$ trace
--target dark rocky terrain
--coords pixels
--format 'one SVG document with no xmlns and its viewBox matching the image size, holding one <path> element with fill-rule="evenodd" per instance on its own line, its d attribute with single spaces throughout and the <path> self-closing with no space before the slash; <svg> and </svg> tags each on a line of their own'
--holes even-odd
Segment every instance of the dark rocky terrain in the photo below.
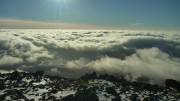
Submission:
<svg viewBox="0 0 180 101">
<path fill-rule="evenodd" d="M 77 79 L 69 79 L 57 76 L 55 76 L 43 75 L 43 71 L 38 71 L 34 73 L 29 73 L 14 71 L 14 72 L 6 74 L 0 74 L 0 100 L 3 101 L 180 101 L 180 83 L 174 80 L 169 79 L 165 81 L 165 86 L 155 85 L 146 83 L 136 82 L 131 82 L 126 80 L 122 78 L 117 78 L 111 75 L 105 74 L 97 76 L 95 72 L 91 74 L 87 74 Z"/>
</svg>

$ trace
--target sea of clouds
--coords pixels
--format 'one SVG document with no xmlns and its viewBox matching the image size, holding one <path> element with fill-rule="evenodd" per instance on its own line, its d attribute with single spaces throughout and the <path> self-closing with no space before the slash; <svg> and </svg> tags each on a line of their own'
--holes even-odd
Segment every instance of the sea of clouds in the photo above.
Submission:
<svg viewBox="0 0 180 101">
<path fill-rule="evenodd" d="M 95 71 L 99 73 L 107 73 L 112 74 L 118 76 L 123 76 L 130 80 L 145 80 L 152 83 L 162 83 L 166 79 L 174 79 L 180 81 L 180 34 L 176 32 L 164 32 L 142 31 L 115 31 L 107 30 L 109 31 L 95 30 L 21 30 L 17 30 L 0 29 L 0 67 L 1 73 L 8 72 L 13 70 L 18 69 L 22 71 L 31 71 L 44 70 L 48 74 L 65 76 L 66 77 L 74 78 L 90 72 Z"/>
</svg>

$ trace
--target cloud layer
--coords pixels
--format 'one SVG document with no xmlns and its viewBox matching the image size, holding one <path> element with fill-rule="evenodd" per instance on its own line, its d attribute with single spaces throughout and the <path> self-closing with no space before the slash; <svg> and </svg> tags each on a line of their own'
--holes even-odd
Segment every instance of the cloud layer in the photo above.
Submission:
<svg viewBox="0 0 180 101">
<path fill-rule="evenodd" d="M 43 70 L 50 74 L 66 76 L 67 77 L 77 77 L 85 73 L 93 71 L 97 71 L 99 73 L 108 73 L 113 74 L 117 76 L 124 76 L 130 80 L 138 80 L 142 78 L 148 78 L 149 82 L 156 83 L 162 83 L 166 79 L 174 79 L 180 81 L 180 36 L 176 33 L 151 32 L 131 31 L 112 31 L 90 30 L 92 31 L 84 30 L 0 30 L 0 69 L 4 71 L 9 70 L 13 70 L 17 68 L 24 71 L 30 71 Z"/>
</svg>

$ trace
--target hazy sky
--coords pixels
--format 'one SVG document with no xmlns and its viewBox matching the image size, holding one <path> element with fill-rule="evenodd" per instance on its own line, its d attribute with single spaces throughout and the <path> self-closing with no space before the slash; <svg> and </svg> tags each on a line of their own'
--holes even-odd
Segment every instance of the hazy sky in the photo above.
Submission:
<svg viewBox="0 0 180 101">
<path fill-rule="evenodd" d="M 39 26 L 44 26 L 41 28 L 82 28 L 80 27 L 87 28 L 99 28 L 128 29 L 151 29 L 158 30 L 156 29 L 165 30 L 176 30 L 180 29 L 180 0 L 0 0 L 0 28 L 37 28 L 33 25 L 38 25 L 37 29 L 42 27 Z"/>
</svg>

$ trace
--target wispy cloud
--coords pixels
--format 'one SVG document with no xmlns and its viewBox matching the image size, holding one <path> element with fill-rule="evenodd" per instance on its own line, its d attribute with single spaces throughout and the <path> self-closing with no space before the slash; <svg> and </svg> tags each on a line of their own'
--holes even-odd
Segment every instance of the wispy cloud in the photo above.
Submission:
<svg viewBox="0 0 180 101">
<path fill-rule="evenodd" d="M 128 28 L 132 29 L 136 29 L 143 28 L 143 25 L 145 24 L 138 22 L 137 23 L 133 23 L 128 25 Z"/>
<path fill-rule="evenodd" d="M 144 24 L 142 23 L 135 23 L 131 24 L 131 26 L 140 26 Z"/>
<path fill-rule="evenodd" d="M 45 28 L 52 29 L 110 29 L 110 27 L 100 26 L 95 25 L 83 24 L 66 23 L 61 22 L 57 23 L 53 22 L 49 22 L 35 21 L 28 20 L 12 19 L 0 18 L 0 28 L 34 28 L 38 29 L 39 28 L 44 29 L 42 28 L 47 29 Z"/>
</svg>

